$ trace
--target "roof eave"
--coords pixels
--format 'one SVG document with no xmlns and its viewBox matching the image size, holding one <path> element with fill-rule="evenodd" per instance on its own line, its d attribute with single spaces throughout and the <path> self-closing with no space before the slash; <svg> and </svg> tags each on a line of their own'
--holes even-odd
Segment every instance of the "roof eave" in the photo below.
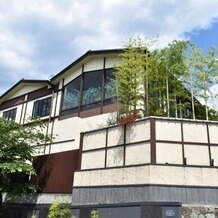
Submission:
<svg viewBox="0 0 218 218">
<path fill-rule="evenodd" d="M 0 96 L 0 104 L 6 100 L 10 95 L 13 91 L 14 90 L 18 88 L 24 84 L 37 84 L 42 83 L 43 85 L 43 83 L 48 85 L 52 85 L 50 81 L 48 80 L 28 80 L 22 79 L 18 82 L 8 90 Z"/>
<path fill-rule="evenodd" d="M 122 49 L 109 49 L 105 50 L 90 50 L 88 51 L 83 55 L 73 62 L 68 66 L 61 71 L 53 77 L 52 77 L 50 81 L 54 84 L 55 84 L 57 80 L 61 79 L 68 70 L 72 68 L 77 66 L 79 64 L 83 64 L 87 58 L 96 55 L 101 55 L 118 54 L 124 52 L 124 50 Z"/>
</svg>

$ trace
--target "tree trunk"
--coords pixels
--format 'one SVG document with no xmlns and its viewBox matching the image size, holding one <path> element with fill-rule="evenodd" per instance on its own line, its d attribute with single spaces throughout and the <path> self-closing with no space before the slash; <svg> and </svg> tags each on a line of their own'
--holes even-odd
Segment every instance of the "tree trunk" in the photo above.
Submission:
<svg viewBox="0 0 218 218">
<path fill-rule="evenodd" d="M 195 110 L 194 97 L 193 88 L 191 91 L 191 97 L 192 107 L 193 119 L 195 120 L 196 119 L 195 116 Z"/>
<path fill-rule="evenodd" d="M 168 75 L 166 78 L 166 90 L 167 94 L 166 92 L 167 96 L 167 117 L 171 116 L 170 115 L 170 106 L 169 93 L 169 86 Z"/>
</svg>

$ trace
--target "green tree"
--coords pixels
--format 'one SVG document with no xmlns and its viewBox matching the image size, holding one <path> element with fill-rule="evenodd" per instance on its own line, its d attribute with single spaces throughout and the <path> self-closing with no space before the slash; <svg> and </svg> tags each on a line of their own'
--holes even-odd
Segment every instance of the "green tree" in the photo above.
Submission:
<svg viewBox="0 0 218 218">
<path fill-rule="evenodd" d="M 215 116 L 209 114 L 213 111 L 209 107 L 209 103 L 216 101 L 217 96 L 212 93 L 210 89 L 213 85 L 217 84 L 218 78 L 218 71 L 216 67 L 216 52 L 215 48 L 211 47 L 207 53 L 205 52 L 189 41 L 187 50 L 186 61 L 187 68 L 186 77 L 184 81 L 184 84 L 191 93 L 192 99 L 192 103 L 193 119 L 197 118 L 209 120 L 208 119 Z M 196 107 L 200 103 L 196 100 L 203 102 L 204 112 L 199 113 L 195 113 Z"/>
<path fill-rule="evenodd" d="M 208 103 L 210 102 L 208 101 L 212 101 L 218 96 L 214 96 L 210 89 L 210 87 L 218 82 L 218 72 L 216 68 L 215 55 L 215 48 L 211 47 L 208 53 L 202 53 L 204 52 L 200 49 L 196 49 L 196 62 L 195 66 L 194 66 L 197 73 L 196 74 L 196 80 L 195 84 L 196 84 L 197 91 L 196 95 L 200 98 L 198 99 L 203 99 L 203 100 L 205 107 L 206 120 L 209 120 L 209 112 L 210 112 Z"/>
<path fill-rule="evenodd" d="M 211 49 L 206 55 L 202 51 L 194 45 L 186 41 L 177 41 L 175 40 L 163 49 L 152 50 L 156 41 L 155 40 L 145 41 L 139 38 L 131 38 L 124 46 L 124 51 L 121 55 L 119 61 L 116 65 L 116 80 L 118 89 L 118 102 L 121 108 L 120 111 L 121 115 L 130 115 L 134 112 L 143 111 L 144 116 L 164 116 L 171 117 L 207 119 L 210 117 L 215 117 L 214 114 L 210 116 L 210 111 L 208 107 L 208 101 L 215 98 L 210 90 L 212 85 L 217 84 L 217 68 L 215 60 L 215 50 Z M 204 99 L 204 104 L 202 107 L 198 99 Z M 205 114 L 201 113 L 206 109 Z"/>
<path fill-rule="evenodd" d="M 119 57 L 119 62 L 117 63 L 115 67 L 116 71 L 116 79 L 118 90 L 118 95 L 117 97 L 119 102 L 121 106 L 120 112 L 121 116 L 123 115 L 127 115 L 138 109 L 137 107 L 140 99 L 140 83 L 141 85 L 140 76 L 140 72 L 142 69 L 142 60 L 141 56 L 144 51 L 144 47 L 141 45 L 141 41 L 137 39 L 130 39 L 124 47 L 124 53 L 122 53 Z"/>
<path fill-rule="evenodd" d="M 165 85 L 166 107 L 167 115 L 168 117 L 173 116 L 178 117 L 178 110 L 181 111 L 185 106 L 181 101 L 179 102 L 181 99 L 186 97 L 187 92 L 184 88 L 182 84 L 182 79 L 186 71 L 185 58 L 185 51 L 187 43 L 186 41 L 178 41 L 174 40 L 174 41 L 164 48 L 159 50 L 158 54 L 157 52 L 157 57 L 160 71 L 161 77 L 165 79 Z"/>
<path fill-rule="evenodd" d="M 144 41 L 139 37 L 135 38 L 131 38 L 124 46 L 124 52 L 120 55 L 117 63 L 115 67 L 116 71 L 115 75 L 118 89 L 118 102 L 121 106 L 120 111 L 121 115 L 127 115 L 139 111 L 143 111 L 146 116 L 150 115 L 149 114 L 149 90 L 151 90 L 151 87 L 149 88 L 150 81 L 153 69 L 154 55 L 153 57 L 152 53 L 148 51 L 152 44 L 154 44 L 155 40 L 151 39 Z"/>
<path fill-rule="evenodd" d="M 36 191 L 36 187 L 30 183 L 29 178 L 33 175 L 35 175 L 35 170 L 32 165 L 33 157 L 35 150 L 32 146 L 38 146 L 38 145 L 46 143 L 46 141 L 50 140 L 50 137 L 42 133 L 44 126 L 41 122 L 36 120 L 25 126 L 19 124 L 13 121 L 9 121 L 3 118 L 0 118 L 0 217 L 2 217 L 3 209 L 3 192 L 6 192 L 17 195 L 27 192 L 32 192 Z"/>
</svg>

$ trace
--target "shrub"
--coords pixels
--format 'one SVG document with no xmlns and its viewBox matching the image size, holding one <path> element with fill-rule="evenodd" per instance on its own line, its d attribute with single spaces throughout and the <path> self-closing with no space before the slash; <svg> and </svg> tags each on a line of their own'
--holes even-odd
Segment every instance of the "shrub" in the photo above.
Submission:
<svg viewBox="0 0 218 218">
<path fill-rule="evenodd" d="M 48 212 L 47 218 L 71 218 L 72 216 L 71 217 L 71 212 L 67 204 L 62 204 L 56 201 L 54 201 L 51 205 Z"/>
</svg>

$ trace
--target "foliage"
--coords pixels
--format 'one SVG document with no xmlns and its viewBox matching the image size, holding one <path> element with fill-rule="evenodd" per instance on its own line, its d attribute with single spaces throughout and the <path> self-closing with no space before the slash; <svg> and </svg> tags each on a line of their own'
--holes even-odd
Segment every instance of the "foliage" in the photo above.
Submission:
<svg viewBox="0 0 218 218">
<path fill-rule="evenodd" d="M 208 120 L 210 115 L 209 114 L 208 105 L 210 100 L 214 101 L 213 100 L 214 97 L 212 92 L 210 91 L 210 87 L 218 82 L 218 72 L 215 66 L 215 50 L 212 46 L 207 54 L 203 53 L 203 51 L 195 46 L 194 48 L 193 55 L 193 66 L 195 71 L 195 75 L 196 75 L 194 79 L 195 81 L 195 94 L 198 98 L 203 100 L 205 107 L 205 113 L 206 115 L 205 119 Z"/>
<path fill-rule="evenodd" d="M 142 82 L 141 78 L 142 76 L 142 72 L 145 69 L 143 59 L 147 49 L 143 42 L 138 38 L 136 39 L 130 39 L 124 47 L 124 52 L 120 56 L 121 61 L 118 62 L 115 67 L 116 71 L 116 80 L 118 88 L 118 101 L 121 105 L 121 115 L 125 114 L 127 115 L 138 108 L 137 107 L 141 98 L 141 86 Z"/>
<path fill-rule="evenodd" d="M 13 121 L 9 121 L 3 118 L 0 118 L 0 180 L 0 214 L 2 207 L 2 192 L 9 192 L 17 195 L 28 192 L 32 192 L 36 191 L 36 187 L 29 181 L 30 176 L 35 175 L 35 170 L 32 165 L 33 157 L 35 151 L 33 146 L 37 146 L 47 142 L 51 138 L 42 133 L 42 129 L 44 128 L 44 124 L 37 120 L 33 120 L 32 123 L 26 126 L 21 125 Z"/>
<path fill-rule="evenodd" d="M 97 210 L 95 209 L 92 210 L 90 216 L 91 214 L 91 218 L 99 218 L 99 214 Z"/>
<path fill-rule="evenodd" d="M 188 42 L 182 41 L 178 41 L 174 40 L 173 42 L 169 44 L 166 48 L 161 49 L 157 54 L 157 56 L 160 72 L 162 78 L 163 84 L 161 84 L 160 88 L 163 92 L 165 96 L 166 104 L 166 112 L 168 117 L 171 116 L 179 116 L 177 115 L 177 110 L 178 106 L 181 110 L 184 106 L 181 101 L 179 105 L 178 103 L 178 99 L 185 98 L 187 98 L 187 92 L 184 88 L 181 82 L 183 75 L 184 72 L 186 72 L 186 66 L 184 61 L 185 59 L 185 51 L 187 43 Z"/>
<path fill-rule="evenodd" d="M 212 85 L 217 84 L 218 73 L 216 68 L 215 59 L 215 49 L 211 49 L 206 55 L 202 51 L 194 45 L 186 41 L 174 41 L 164 48 L 161 49 L 151 50 L 155 40 L 145 41 L 139 38 L 131 38 L 124 46 L 124 53 L 120 54 L 119 62 L 115 65 L 116 73 L 116 79 L 118 91 L 118 102 L 121 107 L 120 112 L 120 117 L 127 116 L 138 111 L 143 111 L 144 116 L 163 116 L 172 117 L 209 119 L 209 117 L 215 119 L 214 113 L 208 108 L 208 101 L 218 96 L 212 96 L 210 89 Z M 204 106 L 199 103 L 200 99 L 204 99 Z M 202 109 L 206 110 L 203 113 Z"/>
<path fill-rule="evenodd" d="M 72 217 L 71 214 L 71 212 L 67 204 L 62 204 L 57 201 L 53 201 L 51 205 L 48 212 L 47 218 L 68 218 Z"/>
</svg>

